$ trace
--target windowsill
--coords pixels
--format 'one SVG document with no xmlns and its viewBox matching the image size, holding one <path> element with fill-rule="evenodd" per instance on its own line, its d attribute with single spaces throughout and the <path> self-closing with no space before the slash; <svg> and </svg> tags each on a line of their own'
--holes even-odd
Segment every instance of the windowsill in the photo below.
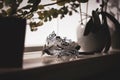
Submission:
<svg viewBox="0 0 120 80">
<path fill-rule="evenodd" d="M 40 51 L 35 51 L 31 52 L 24 52 L 23 63 L 23 68 L 21 69 L 26 69 L 39 67 L 43 67 L 49 65 L 63 63 L 68 62 L 72 62 L 70 61 L 64 61 L 66 60 L 62 61 L 58 60 L 59 59 L 55 56 L 51 56 L 47 55 L 41 56 L 42 52 Z M 101 54 L 87 55 L 80 55 L 79 58 L 75 59 L 76 60 L 89 59 L 89 58 L 98 57 L 106 55 L 106 54 L 103 54 L 99 53 Z M 117 52 L 120 52 L 120 50 L 112 50 L 110 54 L 107 54 L 108 55 L 113 54 Z M 1 70 L 0 68 L 0 71 L 4 71 L 5 70 Z M 13 68 L 11 71 L 14 70 Z M 7 71 L 6 69 L 5 72 Z"/>
<path fill-rule="evenodd" d="M 111 78 L 113 78 L 112 80 L 115 80 L 116 78 L 116 77 L 120 79 L 118 73 L 116 73 L 120 71 L 119 67 L 120 68 L 119 62 L 120 60 L 120 51 L 115 51 L 111 52 L 111 54 L 106 55 L 102 54 L 88 55 L 81 55 L 79 59 L 74 61 L 67 62 L 63 62 L 59 64 L 51 65 L 55 63 L 53 62 L 48 62 L 43 64 L 44 60 L 48 59 L 48 57 L 51 61 L 51 59 L 55 60 L 54 57 L 46 56 L 42 56 L 42 59 L 41 56 L 41 52 L 37 51 L 38 52 L 31 52 L 25 53 L 24 57 L 24 61 L 23 68 L 25 68 L 21 70 L 21 69 L 16 70 L 16 69 L 11 70 L 11 72 L 7 73 L 0 73 L 0 80 L 13 80 L 11 79 L 18 80 L 37 80 L 57 80 L 59 78 L 61 80 L 81 80 L 85 78 L 85 80 L 95 80 L 100 79 L 105 80 L 109 78 L 111 80 Z M 44 66 L 46 67 L 43 67 Z"/>
<path fill-rule="evenodd" d="M 38 67 L 45 66 L 49 65 L 62 63 L 69 62 L 71 62 L 67 60 L 70 58 L 72 57 L 64 57 L 64 60 L 62 60 L 59 58 L 55 57 L 57 56 L 42 55 L 44 56 L 40 55 L 43 53 L 40 51 L 36 51 L 32 52 L 25 52 L 24 56 L 23 65 L 23 69 L 33 68 Z M 113 53 L 107 54 L 106 54 L 102 53 L 104 54 L 100 53 L 101 54 L 98 53 L 96 54 L 84 55 L 80 55 L 79 58 L 77 58 L 73 60 L 70 61 L 85 59 L 96 57 L 107 55 L 109 55 Z M 115 49 L 114 51 L 116 51 Z"/>
</svg>

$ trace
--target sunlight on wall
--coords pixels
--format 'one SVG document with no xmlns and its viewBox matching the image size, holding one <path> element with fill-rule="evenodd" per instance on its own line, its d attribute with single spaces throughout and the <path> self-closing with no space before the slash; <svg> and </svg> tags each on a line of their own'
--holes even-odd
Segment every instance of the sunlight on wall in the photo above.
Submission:
<svg viewBox="0 0 120 80">
<path fill-rule="evenodd" d="M 77 28 L 80 22 L 80 14 L 78 13 L 73 14 L 75 15 L 69 16 L 64 16 L 66 17 L 61 20 L 59 18 L 55 19 L 50 22 L 46 22 L 43 26 L 39 27 L 37 31 L 33 32 L 31 32 L 28 25 L 27 26 L 26 35 L 25 42 L 25 46 L 36 46 L 43 45 L 47 42 L 45 41 L 47 36 L 51 33 L 53 32 L 51 31 L 55 31 L 57 35 L 61 36 L 62 37 L 67 37 L 68 39 L 72 39 L 73 41 L 77 41 L 76 38 L 77 40 L 76 36 L 77 38 L 76 34 Z M 89 5 L 88 11 L 90 15 L 91 14 L 91 10 L 95 10 L 98 6 L 98 4 L 96 4 L 96 0 L 90 0 Z M 83 12 L 86 12 L 86 8 L 84 7 L 86 7 L 86 3 L 84 3 L 83 5 L 82 3 L 82 8 Z M 45 3 L 50 0 L 44 0 L 43 3 Z"/>
</svg>

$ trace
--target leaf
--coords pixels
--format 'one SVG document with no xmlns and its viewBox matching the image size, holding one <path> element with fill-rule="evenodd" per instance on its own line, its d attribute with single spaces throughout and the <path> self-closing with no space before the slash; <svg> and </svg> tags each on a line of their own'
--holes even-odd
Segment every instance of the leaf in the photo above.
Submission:
<svg viewBox="0 0 120 80">
<path fill-rule="evenodd" d="M 116 31 L 118 31 L 119 33 L 120 29 L 120 24 L 118 20 L 113 16 L 110 14 L 106 12 L 101 13 L 102 15 L 105 14 L 105 16 L 106 16 L 114 23 Z"/>
<path fill-rule="evenodd" d="M 74 4 L 75 9 L 76 8 L 79 7 L 79 4 L 75 3 L 77 4 Z"/>
<path fill-rule="evenodd" d="M 6 10 L 8 11 L 6 11 L 8 15 L 10 15 L 12 11 L 12 9 L 10 8 L 8 9 Z"/>
<path fill-rule="evenodd" d="M 44 6 L 43 5 L 39 5 L 38 8 L 39 9 L 44 9 Z"/>
<path fill-rule="evenodd" d="M 36 31 L 37 30 L 36 26 L 36 22 L 31 22 L 29 23 L 31 31 Z"/>
<path fill-rule="evenodd" d="M 52 13 L 53 18 L 57 18 L 58 17 L 58 13 L 54 13 L 53 15 Z"/>
<path fill-rule="evenodd" d="M 44 19 L 44 13 L 43 13 L 40 11 L 36 13 L 39 15 L 39 19 Z"/>
<path fill-rule="evenodd" d="M 8 6 L 11 4 L 12 0 L 4 0 L 5 5 Z"/>
<path fill-rule="evenodd" d="M 38 0 L 28 0 L 28 3 L 34 3 Z"/>
<path fill-rule="evenodd" d="M 44 25 L 43 24 L 43 22 L 39 21 L 40 22 L 36 23 L 36 27 Z"/>
<path fill-rule="evenodd" d="M 32 12 L 37 11 L 38 10 L 38 6 L 41 1 L 42 0 L 33 0 L 35 1 L 31 0 L 34 1 L 32 2 L 33 6 L 32 4 L 32 9 L 29 11 Z M 29 0 L 29 1 L 30 1 L 30 0 Z"/>
<path fill-rule="evenodd" d="M 22 7 L 22 9 L 29 9 L 33 7 L 31 5 L 27 5 L 27 6 Z"/>
<path fill-rule="evenodd" d="M 31 19 L 34 15 L 32 13 L 28 15 L 27 18 L 27 19 Z"/>
<path fill-rule="evenodd" d="M 48 20 L 46 16 L 44 19 L 44 22 L 47 22 Z"/>
<path fill-rule="evenodd" d="M 74 12 L 78 13 L 79 12 L 75 9 L 77 8 L 72 7 L 71 8 Z"/>
<path fill-rule="evenodd" d="M 24 0 L 17 0 L 19 4 Z"/>
<path fill-rule="evenodd" d="M 61 19 L 65 17 L 63 13 L 60 17 L 60 19 Z"/>
<path fill-rule="evenodd" d="M 93 10 L 92 13 L 92 18 L 93 16 L 92 20 L 93 18 L 93 23 L 94 25 L 92 31 L 93 33 L 97 33 L 95 32 L 99 31 L 101 24 L 99 16 L 99 14 L 97 13 L 98 12 Z"/>
<path fill-rule="evenodd" d="M 58 10 L 53 8 L 50 10 L 49 9 L 49 13 L 53 18 L 57 18 L 59 13 L 58 14 Z"/>
<path fill-rule="evenodd" d="M 57 2 L 57 5 L 62 6 L 66 4 L 69 0 L 57 0 L 58 4 Z"/>
<path fill-rule="evenodd" d="M 25 15 L 29 13 L 26 11 L 24 11 L 23 14 L 25 14 Z"/>
<path fill-rule="evenodd" d="M 81 3 L 85 3 L 89 1 L 90 0 L 76 0 Z"/>
<path fill-rule="evenodd" d="M 69 11 L 69 15 L 71 16 L 72 15 L 72 11 Z"/>
<path fill-rule="evenodd" d="M 34 27 L 29 28 L 32 30 L 30 31 L 37 31 L 37 29 L 38 28 Z"/>
<path fill-rule="evenodd" d="M 61 2 L 58 1 L 62 1 L 61 0 L 57 0 L 57 2 L 60 2 L 56 4 L 60 6 L 63 6 L 65 3 L 65 1 Z"/>
<path fill-rule="evenodd" d="M 68 8 L 64 6 L 62 9 L 63 9 L 64 14 L 67 14 L 68 12 Z"/>
<path fill-rule="evenodd" d="M 7 12 L 5 10 L 1 10 L 2 16 L 7 16 Z"/>
<path fill-rule="evenodd" d="M 36 8 L 39 4 L 41 1 L 42 0 L 28 0 L 28 4 L 29 3 L 33 4 L 32 9 Z"/>
<path fill-rule="evenodd" d="M 49 19 L 50 22 L 52 19 L 52 17 L 51 16 L 48 17 Z"/>
<path fill-rule="evenodd" d="M 48 17 L 49 16 L 49 12 L 48 11 L 44 11 L 44 17 Z"/>
<path fill-rule="evenodd" d="M 3 5 L 4 4 L 0 3 L 0 9 L 3 8 Z"/>
<path fill-rule="evenodd" d="M 85 29 L 83 35 L 86 36 L 90 33 L 93 26 L 94 26 L 93 23 L 92 16 L 89 21 L 87 23 L 85 27 Z"/>
</svg>

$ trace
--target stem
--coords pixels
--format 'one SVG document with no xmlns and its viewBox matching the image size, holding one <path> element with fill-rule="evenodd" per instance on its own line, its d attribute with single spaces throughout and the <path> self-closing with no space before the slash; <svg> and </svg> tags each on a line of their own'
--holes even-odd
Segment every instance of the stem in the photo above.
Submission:
<svg viewBox="0 0 120 80">
<path fill-rule="evenodd" d="M 86 14 L 88 14 L 88 4 L 90 3 L 87 2 L 86 10 Z M 87 22 L 87 15 L 86 17 L 86 24 Z"/>
<path fill-rule="evenodd" d="M 69 1 L 67 0 L 62 0 L 52 3 L 46 4 L 42 6 L 49 6 L 54 5 L 65 1 Z"/>
<path fill-rule="evenodd" d="M 80 12 L 81 24 L 83 24 L 82 14 L 81 3 L 80 4 L 79 8 Z"/>
</svg>

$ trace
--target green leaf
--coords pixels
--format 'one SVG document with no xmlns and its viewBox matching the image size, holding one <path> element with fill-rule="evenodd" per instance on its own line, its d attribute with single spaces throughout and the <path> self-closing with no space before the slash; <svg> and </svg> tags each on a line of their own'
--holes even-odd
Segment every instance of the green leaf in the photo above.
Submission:
<svg viewBox="0 0 120 80">
<path fill-rule="evenodd" d="M 65 5 L 65 1 L 63 2 L 57 3 L 57 5 L 61 6 Z"/>
<path fill-rule="evenodd" d="M 36 13 L 39 15 L 39 19 L 42 19 L 40 20 L 44 19 L 44 14 L 43 13 L 39 11 L 39 12 Z"/>
<path fill-rule="evenodd" d="M 6 6 L 10 5 L 12 2 L 12 0 L 4 0 Z"/>
<path fill-rule="evenodd" d="M 53 8 L 49 11 L 49 15 L 50 14 L 54 17 L 52 18 L 57 18 L 58 16 L 58 10 Z"/>
<path fill-rule="evenodd" d="M 44 6 L 43 5 L 39 5 L 38 8 L 39 9 L 44 9 Z"/>
<path fill-rule="evenodd" d="M 57 18 L 58 17 L 58 13 L 54 13 L 53 15 L 52 13 L 53 18 Z"/>
<path fill-rule="evenodd" d="M 27 17 L 27 19 L 31 19 L 34 15 L 33 14 L 29 14 Z"/>
<path fill-rule="evenodd" d="M 64 14 L 67 14 L 68 12 L 68 8 L 64 6 L 63 9 Z"/>
<path fill-rule="evenodd" d="M 19 4 L 24 0 L 17 0 Z"/>
<path fill-rule="evenodd" d="M 44 25 L 43 24 L 43 22 L 39 21 L 40 22 L 36 23 L 36 27 Z"/>
<path fill-rule="evenodd" d="M 48 20 L 46 16 L 44 19 L 44 22 L 47 22 Z"/>
<path fill-rule="evenodd" d="M 50 22 L 52 19 L 52 17 L 51 16 L 48 17 L 49 19 Z"/>
<path fill-rule="evenodd" d="M 57 5 L 62 6 L 66 4 L 69 0 L 57 0 L 58 4 L 57 2 Z"/>
<path fill-rule="evenodd" d="M 4 4 L 0 3 L 0 9 L 3 8 L 3 5 Z"/>
<path fill-rule="evenodd" d="M 38 23 L 34 22 L 31 22 L 29 23 L 31 31 L 36 31 L 37 30 L 36 25 Z"/>
<path fill-rule="evenodd" d="M 6 11 L 8 15 L 10 15 L 12 11 L 12 9 L 10 8 L 8 9 L 6 10 L 8 11 Z"/>
</svg>

